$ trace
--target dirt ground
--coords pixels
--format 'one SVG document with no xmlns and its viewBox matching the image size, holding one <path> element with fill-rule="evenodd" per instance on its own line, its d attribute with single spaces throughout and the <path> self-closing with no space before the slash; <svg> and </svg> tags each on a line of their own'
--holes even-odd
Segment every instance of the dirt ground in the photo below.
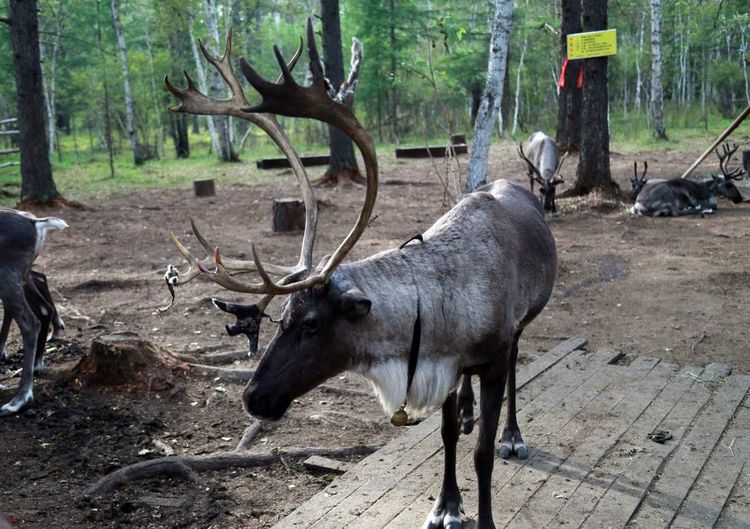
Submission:
<svg viewBox="0 0 750 529">
<path fill-rule="evenodd" d="M 50 345 L 47 371 L 38 378 L 35 406 L 18 416 L 0 420 L 0 509 L 17 528 L 122 527 L 175 528 L 267 528 L 330 482 L 334 475 L 309 472 L 298 461 L 261 468 L 202 473 L 200 485 L 166 477 L 143 480 L 91 501 L 82 499 L 82 491 L 111 470 L 161 455 L 164 442 L 179 455 L 193 455 L 233 449 L 251 419 L 244 415 L 240 404 L 241 385 L 210 377 L 180 377 L 168 391 L 130 392 L 81 388 L 65 376 L 98 334 L 131 330 L 176 352 L 196 350 L 234 350 L 247 347 L 243 337 L 229 338 L 222 328 L 232 320 L 209 304 L 211 295 L 224 295 L 210 283 L 197 281 L 178 289 L 176 306 L 160 318 L 153 310 L 169 299 L 162 277 L 168 262 L 185 266 L 167 238 L 168 226 L 197 251 L 199 247 L 189 235 L 189 216 L 194 216 L 208 238 L 226 254 L 249 258 L 249 241 L 255 241 L 266 260 L 286 264 L 295 263 L 300 237 L 270 233 L 271 199 L 297 195 L 292 175 L 282 171 L 273 185 L 219 187 L 216 198 L 196 199 L 189 190 L 141 191 L 89 201 L 91 210 L 54 212 L 68 221 L 71 229 L 51 235 L 38 267 L 48 274 L 57 305 L 68 326 L 60 343 Z M 586 337 L 590 348 L 617 348 L 629 355 L 654 355 L 681 364 L 729 363 L 735 370 L 750 372 L 748 317 L 750 286 L 750 204 L 722 204 L 717 214 L 703 218 L 655 219 L 631 216 L 625 205 L 595 198 L 558 200 L 561 217 L 550 222 L 558 244 L 559 266 L 557 285 L 549 305 L 522 337 L 521 361 L 526 362 L 570 336 Z M 251 451 L 298 446 L 342 446 L 383 443 L 397 434 L 372 397 L 338 395 L 315 390 L 294 403 L 284 419 L 264 428 Z M 382 158 L 381 184 L 375 219 L 352 255 L 356 259 L 393 246 L 425 229 L 443 212 L 442 191 L 428 161 L 398 161 L 388 154 Z M 322 203 L 316 257 L 331 251 L 350 227 L 362 201 L 362 188 L 317 191 Z M 634 159 L 649 161 L 651 176 L 676 176 L 699 152 L 650 152 L 612 156 L 613 175 L 626 188 Z M 489 175 L 524 181 L 523 168 L 509 143 L 493 150 Z M 14 353 L 0 364 L 0 400 L 9 400 L 15 389 L 20 362 L 18 334 L 13 333 L 8 350 Z M 369 428 L 352 419 L 329 423 L 310 418 L 328 409 L 375 420 Z M 366 384 L 347 373 L 331 383 L 366 390 Z M 267 343 L 274 326 L 265 322 L 260 345 Z M 563 173 L 571 183 L 576 162 L 569 160 Z M 258 360 L 241 360 L 234 367 L 252 368 Z M 714 161 L 701 166 L 704 174 L 713 169 Z M 750 186 L 741 190 L 750 199 Z M 227 299 L 244 299 L 228 293 Z"/>
</svg>

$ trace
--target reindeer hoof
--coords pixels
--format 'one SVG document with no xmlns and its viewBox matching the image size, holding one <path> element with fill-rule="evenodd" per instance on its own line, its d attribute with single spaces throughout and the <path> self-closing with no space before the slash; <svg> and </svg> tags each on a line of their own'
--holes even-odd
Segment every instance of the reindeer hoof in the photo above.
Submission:
<svg viewBox="0 0 750 529">
<path fill-rule="evenodd" d="M 11 401 L 0 407 L 0 417 L 9 416 L 17 413 L 33 401 L 33 392 L 29 390 L 22 394 L 16 395 Z"/>
<path fill-rule="evenodd" d="M 502 442 L 502 443 L 499 448 L 499 457 L 505 460 L 509 459 L 512 454 L 512 448 L 510 442 Z"/>
<path fill-rule="evenodd" d="M 462 417 L 461 420 L 462 429 L 462 433 L 466 435 L 470 434 L 473 430 L 475 422 L 473 417 Z"/>
<path fill-rule="evenodd" d="M 421 529 L 462 529 L 463 525 L 462 512 L 463 514 L 463 507 L 460 495 L 457 493 L 446 498 L 441 494 L 434 504 L 433 508 Z"/>
<path fill-rule="evenodd" d="M 515 452 L 519 459 L 524 460 L 528 458 L 528 450 L 524 443 L 515 443 L 513 449 L 514 447 L 514 452 Z"/>
</svg>

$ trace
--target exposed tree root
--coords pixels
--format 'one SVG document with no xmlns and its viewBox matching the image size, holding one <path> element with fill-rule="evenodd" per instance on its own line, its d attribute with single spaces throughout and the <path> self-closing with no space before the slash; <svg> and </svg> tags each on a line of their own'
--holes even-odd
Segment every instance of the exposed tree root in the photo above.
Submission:
<svg viewBox="0 0 750 529">
<path fill-rule="evenodd" d="M 176 357 L 185 362 L 192 364 L 212 366 L 216 366 L 230 364 L 236 360 L 245 360 L 248 356 L 248 352 L 247 348 L 242 350 L 215 353 L 191 354 L 185 353 L 179 354 L 175 354 Z"/>
<path fill-rule="evenodd" d="M 348 168 L 337 172 L 334 172 L 327 170 L 322 177 L 312 182 L 313 187 L 335 187 L 339 185 L 344 186 L 358 185 L 365 186 L 366 184 L 366 179 L 362 176 L 358 170 Z"/>
<path fill-rule="evenodd" d="M 16 207 L 16 209 L 25 210 L 33 209 L 39 207 L 50 207 L 56 209 L 60 209 L 69 208 L 79 210 L 87 210 L 88 208 L 83 203 L 73 200 L 67 199 L 61 195 L 57 195 L 45 201 L 39 200 L 31 200 L 29 199 L 21 201 Z"/>
<path fill-rule="evenodd" d="M 197 472 L 223 470 L 231 468 L 243 468 L 267 466 L 287 460 L 303 459 L 314 455 L 330 457 L 344 457 L 356 455 L 367 455 L 379 449 L 380 445 L 355 445 L 347 447 L 321 448 L 317 447 L 293 448 L 254 454 L 234 452 L 221 452 L 200 456 L 182 456 L 163 457 L 137 463 L 112 472 L 84 491 L 83 496 L 89 498 L 102 495 L 135 481 L 165 475 L 169 475 L 195 482 L 201 482 Z"/>
<path fill-rule="evenodd" d="M 240 451 L 247 450 L 263 428 L 264 422 L 259 420 L 257 420 L 246 428 L 239 442 L 234 450 L 236 452 Z"/>
</svg>

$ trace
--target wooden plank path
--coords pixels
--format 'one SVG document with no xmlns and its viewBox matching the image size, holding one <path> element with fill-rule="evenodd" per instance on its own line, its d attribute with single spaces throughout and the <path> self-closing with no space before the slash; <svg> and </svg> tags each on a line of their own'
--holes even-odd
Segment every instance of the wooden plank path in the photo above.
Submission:
<svg viewBox="0 0 750 529">
<path fill-rule="evenodd" d="M 621 362 L 621 355 L 613 350 L 584 351 L 585 340 L 573 337 L 518 370 L 518 418 L 530 452 L 527 461 L 497 459 L 493 474 L 493 510 L 497 529 L 578 528 L 750 528 L 750 375 L 729 373 L 719 365 L 675 367 L 652 357 L 637 357 L 629 363 Z M 355 466 L 275 525 L 273 529 L 410 529 L 421 526 L 441 486 L 443 459 L 439 412 L 419 424 L 405 429 L 403 434 Z M 457 474 L 466 513 L 465 529 L 475 527 L 477 492 L 472 456 L 476 433 L 460 437 L 457 449 Z M 673 438 L 661 444 L 648 439 L 648 434 L 660 430 L 668 431 Z"/>
</svg>

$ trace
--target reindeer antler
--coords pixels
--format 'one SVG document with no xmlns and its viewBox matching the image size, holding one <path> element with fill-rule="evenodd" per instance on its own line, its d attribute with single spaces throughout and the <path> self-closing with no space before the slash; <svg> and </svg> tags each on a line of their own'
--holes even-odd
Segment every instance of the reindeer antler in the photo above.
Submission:
<svg viewBox="0 0 750 529">
<path fill-rule="evenodd" d="M 729 173 L 727 166 L 731 158 L 738 149 L 738 145 L 734 143 L 731 149 L 728 142 L 722 145 L 722 153 L 715 151 L 720 163 L 720 169 L 725 180 L 742 180 L 744 176 L 744 169 L 740 167 Z"/>
<path fill-rule="evenodd" d="M 531 168 L 535 176 L 529 175 L 529 178 L 534 180 L 538 183 L 543 186 L 545 183 L 545 181 L 539 170 L 533 162 L 529 159 L 527 157 L 524 152 L 522 143 L 519 143 L 517 150 L 518 154 L 521 159 L 527 163 L 527 167 Z"/>
</svg>

